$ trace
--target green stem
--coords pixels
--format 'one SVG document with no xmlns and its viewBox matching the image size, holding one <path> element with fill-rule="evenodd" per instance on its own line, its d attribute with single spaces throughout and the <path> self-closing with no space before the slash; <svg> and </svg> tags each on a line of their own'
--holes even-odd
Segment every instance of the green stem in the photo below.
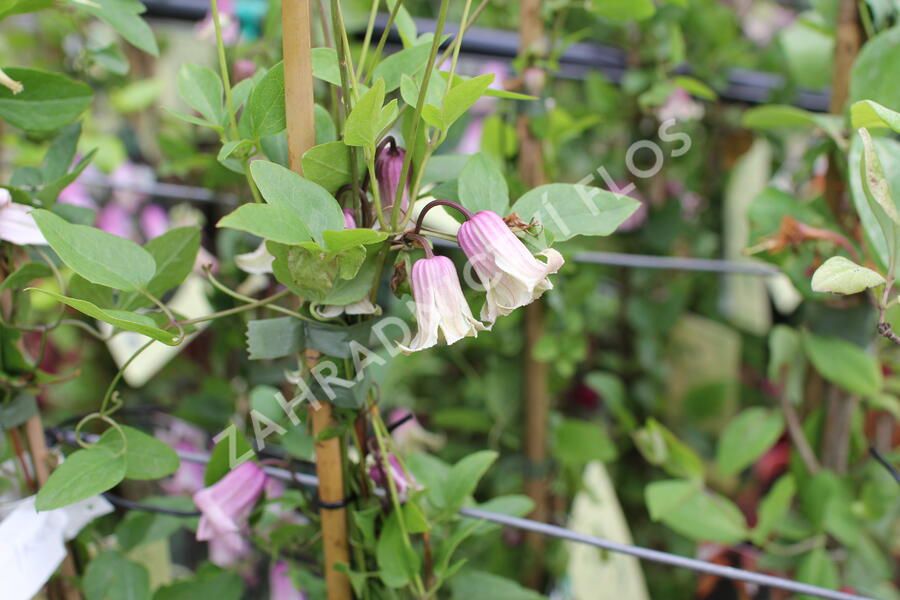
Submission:
<svg viewBox="0 0 900 600">
<path fill-rule="evenodd" d="M 237 122 L 231 92 L 230 79 L 228 71 L 228 67 L 222 35 L 218 7 L 218 0 L 210 0 L 215 33 L 220 72 L 223 83 L 227 110 L 234 138 L 237 139 L 238 133 Z"/>
<path fill-rule="evenodd" d="M 344 110 L 344 118 L 340 119 L 342 127 L 352 109 L 351 100 L 355 83 L 351 75 L 352 71 L 350 64 L 351 59 L 347 48 L 343 43 L 345 32 L 342 14 L 340 10 L 339 0 L 331 0 L 332 23 L 335 48 L 338 58 L 341 83 L 341 99 Z M 349 151 L 351 175 L 351 184 L 355 198 L 366 191 L 360 189 L 358 159 L 357 149 L 349 146 Z"/>
<path fill-rule="evenodd" d="M 258 301 L 250 297 L 238 293 L 230 289 L 215 278 L 207 267 L 205 270 L 207 278 L 214 287 L 225 294 L 231 297 L 242 301 L 249 304 L 256 304 Z M 306 321 L 314 322 L 314 320 L 299 313 L 277 305 L 269 306 L 270 310 L 276 311 Z"/>
<path fill-rule="evenodd" d="M 277 300 L 289 294 L 290 290 L 286 289 L 271 296 L 251 303 L 203 316 L 177 322 L 177 324 L 184 325 L 190 325 L 209 321 L 224 317 L 242 313 L 257 308 L 264 307 Z M 270 307 L 273 311 L 276 307 Z"/>
<path fill-rule="evenodd" d="M 380 0 L 373 0 L 370 11 L 367 26 L 362 45 L 362 49 L 359 61 L 360 73 L 364 72 L 366 68 L 366 59 L 374 28 L 375 21 L 380 3 Z"/>
<path fill-rule="evenodd" d="M 153 344 L 155 340 L 151 339 L 138 349 L 122 366 L 118 371 L 107 389 L 102 400 L 99 412 L 101 416 L 106 416 L 107 414 L 106 408 L 111 397 L 118 383 L 121 379 L 125 371 L 139 355 Z"/>
<path fill-rule="evenodd" d="M 185 334 L 183 327 L 178 322 L 171 310 L 161 301 L 144 289 L 140 289 L 140 293 L 150 300 L 159 307 L 169 320 L 169 324 L 177 327 L 178 331 L 178 340 L 176 346 L 184 340 Z"/>
<path fill-rule="evenodd" d="M 396 486 L 393 479 L 390 475 L 391 467 L 386 447 L 382 436 L 389 436 L 381 421 L 380 416 L 376 416 L 373 420 L 373 427 L 384 472 L 384 476 L 387 481 L 390 497 L 406 547 L 411 551 L 413 550 L 411 541 L 405 521 Z M 424 597 L 426 592 L 420 576 L 417 572 L 413 580 L 416 591 L 420 597 Z M 377 415 L 377 407 L 372 412 Z"/>
<path fill-rule="evenodd" d="M 396 230 L 398 223 L 398 217 L 402 207 L 402 198 L 410 171 L 412 159 L 415 149 L 419 126 L 422 119 L 421 115 L 423 110 L 428 87 L 439 48 L 450 0 L 441 0 L 440 9 L 430 52 L 416 104 L 410 139 L 405 141 L 408 147 L 404 160 L 394 203 L 398 210 L 392 211 L 391 222 L 391 229 Z M 410 189 L 409 198 L 411 204 L 415 201 L 415 197 Z"/>
<path fill-rule="evenodd" d="M 361 80 L 363 84 L 367 85 L 374 69 L 380 59 L 382 51 L 395 20 L 397 14 L 402 4 L 402 0 L 395 0 L 394 6 L 391 11 L 385 28 L 373 53 L 372 67 L 367 69 L 364 63 L 360 63 L 360 69 L 361 73 L 365 73 Z"/>
</svg>

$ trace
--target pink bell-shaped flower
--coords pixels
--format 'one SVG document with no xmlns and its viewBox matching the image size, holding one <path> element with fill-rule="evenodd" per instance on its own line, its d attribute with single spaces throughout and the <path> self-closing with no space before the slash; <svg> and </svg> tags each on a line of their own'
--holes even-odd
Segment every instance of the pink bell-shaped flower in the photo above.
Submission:
<svg viewBox="0 0 900 600">
<path fill-rule="evenodd" d="M 458 234 L 459 245 L 467 256 L 486 291 L 486 301 L 481 313 L 481 318 L 491 325 L 499 316 L 507 315 L 517 308 L 528 304 L 553 287 L 547 276 L 558 271 L 565 261 L 555 249 L 548 249 L 538 254 L 548 259 L 546 263 L 536 259 L 510 229 L 498 214 L 486 210 L 478 212 L 461 225 Z"/>
<path fill-rule="evenodd" d="M 431 255 L 415 262 L 412 267 L 411 280 L 418 331 L 409 346 L 399 346 L 405 352 L 413 352 L 437 345 L 441 333 L 448 346 L 467 336 L 477 336 L 477 331 L 485 329 L 482 323 L 475 319 L 463 293 L 453 262 L 448 257 Z"/>
<path fill-rule="evenodd" d="M 406 151 L 397 145 L 392 137 L 388 137 L 380 146 L 375 162 L 375 171 L 378 182 L 380 199 L 384 218 L 390 221 L 398 187 L 400 183 Z M 401 216 L 409 210 L 409 201 L 407 188 L 404 183 L 401 202 Z"/>
<path fill-rule="evenodd" d="M 270 600 L 306 600 L 307 596 L 303 591 L 296 588 L 290 578 L 288 572 L 289 568 L 287 563 L 283 561 L 279 561 L 270 568 L 269 575 Z"/>
<path fill-rule="evenodd" d="M 246 544 L 242 534 L 246 525 L 246 521 L 265 488 L 266 476 L 263 470 L 254 462 L 245 462 L 235 468 L 216 483 L 194 494 L 193 499 L 202 514 L 197 532 L 197 541 L 216 541 L 217 546 L 221 545 L 222 550 L 240 554 L 246 552 Z"/>
</svg>

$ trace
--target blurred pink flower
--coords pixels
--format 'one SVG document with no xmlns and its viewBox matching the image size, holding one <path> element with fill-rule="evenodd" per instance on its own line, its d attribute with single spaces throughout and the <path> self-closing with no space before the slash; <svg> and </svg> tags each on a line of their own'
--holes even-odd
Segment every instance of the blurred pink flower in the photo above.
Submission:
<svg viewBox="0 0 900 600">
<path fill-rule="evenodd" d="M 222 41 L 225 46 L 233 46 L 238 42 L 240 35 L 240 23 L 234 12 L 233 0 L 219 0 L 218 4 L 219 22 L 222 33 Z M 204 41 L 215 41 L 215 29 L 212 12 L 211 10 L 195 27 L 195 35 L 200 39 Z"/>
<path fill-rule="evenodd" d="M 344 208 L 343 211 L 344 221 L 345 225 L 345 229 L 353 229 L 357 228 L 355 220 L 354 211 L 348 208 Z"/>
<path fill-rule="evenodd" d="M 132 214 L 121 205 L 115 202 L 110 202 L 103 207 L 99 213 L 95 224 L 99 229 L 120 237 L 137 241 L 137 233 L 132 220 Z"/>
<path fill-rule="evenodd" d="M 110 176 L 109 181 L 113 190 L 111 196 L 113 202 L 119 204 L 128 214 L 134 214 L 142 203 L 146 201 L 149 196 L 146 190 L 152 187 L 156 181 L 156 177 L 152 168 L 147 165 L 137 164 L 126 160 L 116 168 Z"/>
<path fill-rule="evenodd" d="M 235 84 L 245 79 L 252 77 L 256 71 L 256 65 L 251 59 L 239 59 L 234 62 L 232 70 L 233 70 L 233 79 L 232 83 Z"/>
<path fill-rule="evenodd" d="M 287 562 L 281 561 L 276 563 L 270 568 L 269 577 L 270 600 L 306 600 L 307 596 L 303 591 L 295 588 L 288 574 L 289 568 Z"/>
<path fill-rule="evenodd" d="M 391 433 L 398 450 L 403 454 L 415 452 L 425 449 L 436 450 L 443 446 L 446 440 L 445 436 L 427 431 L 409 409 L 394 409 L 389 416 L 388 422 L 393 425 L 399 423 L 391 429 Z"/>
<path fill-rule="evenodd" d="M 484 123 L 484 117 L 478 117 L 472 119 L 466 126 L 461 136 L 455 152 L 461 154 L 475 154 L 481 150 L 481 146 Z"/>
<path fill-rule="evenodd" d="M 197 532 L 197 541 L 216 542 L 210 549 L 211 553 L 214 546 L 221 557 L 225 558 L 246 554 L 248 544 L 244 538 L 246 531 L 246 521 L 263 492 L 267 479 L 263 470 L 255 462 L 245 462 L 233 469 L 216 483 L 194 494 L 193 499 L 202 514 Z"/>
<path fill-rule="evenodd" d="M 662 122 L 669 120 L 684 121 L 699 120 L 703 118 L 705 111 L 704 105 L 695 100 L 687 91 L 679 87 L 674 89 L 667 99 L 664 104 L 657 109 L 657 118 Z"/>
<path fill-rule="evenodd" d="M 393 454 L 388 454 L 389 471 L 389 475 L 397 491 L 398 496 L 401 502 L 406 500 L 410 491 L 423 489 L 411 474 L 407 477 L 402 467 L 397 459 Z M 375 457 L 376 463 L 369 470 L 369 475 L 376 486 L 386 491 L 389 491 L 389 483 L 384 471 L 383 462 L 377 453 Z"/>
<path fill-rule="evenodd" d="M 167 495 L 192 495 L 204 488 L 204 465 L 198 463 L 182 460 L 178 469 L 171 477 L 160 482 L 160 486 Z M 204 449 L 186 441 L 181 441 L 174 445 L 175 450 L 183 452 L 199 452 Z"/>
<path fill-rule="evenodd" d="M 145 239 L 149 240 L 164 234 L 169 228 L 169 218 L 167 213 L 164 208 L 157 204 L 148 204 L 142 211 L 140 217 L 140 223 Z"/>
</svg>

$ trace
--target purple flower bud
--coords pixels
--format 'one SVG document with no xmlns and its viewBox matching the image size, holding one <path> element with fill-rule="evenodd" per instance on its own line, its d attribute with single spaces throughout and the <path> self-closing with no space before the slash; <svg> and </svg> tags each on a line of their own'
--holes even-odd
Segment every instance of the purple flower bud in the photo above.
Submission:
<svg viewBox="0 0 900 600">
<path fill-rule="evenodd" d="M 355 220 L 354 211 L 348 208 L 344 208 L 343 210 L 345 229 L 353 229 L 357 228 Z"/>
<path fill-rule="evenodd" d="M 392 138 L 388 138 L 380 147 L 375 163 L 375 171 L 378 182 L 380 199 L 385 219 L 390 220 L 393 206 L 400 183 L 406 151 L 397 145 Z M 404 214 L 409 208 L 409 203 L 407 186 L 404 185 L 401 204 L 401 210 Z"/>
<path fill-rule="evenodd" d="M 399 498 L 401 502 L 406 501 L 409 491 L 423 489 L 411 475 L 407 477 L 397 458 L 392 454 L 388 454 L 389 471 L 389 475 L 394 484 Z M 388 480 L 385 476 L 383 462 L 379 456 L 376 456 L 376 464 L 371 467 L 369 471 L 369 475 L 373 482 L 380 488 L 385 490 L 389 490 L 389 484 Z"/>
<path fill-rule="evenodd" d="M 485 329 L 483 325 L 475 319 L 463 294 L 453 263 L 449 258 L 441 256 L 434 256 L 418 260 L 413 264 L 411 277 L 418 331 L 408 347 L 400 346 L 404 352 L 413 352 L 433 346 L 439 342 L 439 330 L 448 345 L 468 336 L 477 336 L 477 331 Z"/>
<path fill-rule="evenodd" d="M 498 214 L 488 210 L 479 212 L 461 225 L 458 235 L 459 245 L 467 256 L 486 291 L 486 301 L 480 317 L 491 325 L 500 316 L 507 315 L 517 308 L 528 304 L 553 287 L 547 275 L 557 272 L 564 263 L 562 256 L 555 249 L 548 249 L 538 254 L 548 259 L 546 263 L 537 260 L 509 228 Z"/>
<path fill-rule="evenodd" d="M 306 600 L 307 596 L 304 592 L 295 588 L 288 574 L 288 563 L 281 561 L 274 564 L 271 568 L 269 574 L 270 600 Z"/>
<path fill-rule="evenodd" d="M 235 554 L 246 553 L 246 544 L 242 534 L 246 527 L 246 521 L 265 487 L 266 475 L 258 465 L 252 462 L 245 462 L 232 470 L 216 483 L 194 494 L 193 499 L 202 514 L 197 532 L 197 541 L 214 541 L 221 544 L 223 552 L 229 551 Z"/>
</svg>

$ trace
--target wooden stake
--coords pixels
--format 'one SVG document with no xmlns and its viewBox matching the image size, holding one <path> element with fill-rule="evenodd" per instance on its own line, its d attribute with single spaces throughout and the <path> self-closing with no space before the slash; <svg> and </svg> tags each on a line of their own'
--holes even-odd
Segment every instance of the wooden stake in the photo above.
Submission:
<svg viewBox="0 0 900 600">
<path fill-rule="evenodd" d="M 50 454 L 47 447 L 40 415 L 35 415 L 26 421 L 24 429 L 30 452 L 38 487 L 42 487 L 49 477 L 51 471 Z M 60 576 L 49 583 L 47 589 L 52 597 L 64 600 L 81 600 L 82 596 L 76 584 L 78 573 L 70 547 L 60 567 Z"/>
<path fill-rule="evenodd" d="M 285 70 L 285 94 L 289 160 L 291 169 L 302 174 L 301 156 L 315 144 L 314 106 L 311 53 L 310 0 L 282 0 L 283 49 Z M 346 508 L 327 508 L 323 506 L 320 512 L 321 519 L 327 592 L 329 600 L 348 600 L 352 598 L 350 583 L 346 575 L 335 569 L 337 562 L 350 566 Z M 335 505 L 345 501 L 345 490 L 340 437 L 332 437 L 315 443 L 316 467 L 319 483 L 319 498 L 323 503 Z M 311 406 L 309 411 L 314 437 L 333 426 L 333 407 L 326 402 L 315 407 Z M 318 352 L 307 350 L 305 363 L 311 368 L 315 366 L 320 356 Z"/>
<path fill-rule="evenodd" d="M 525 308 L 525 343 L 526 457 L 528 462 L 525 477 L 525 491 L 534 503 L 534 510 L 529 517 L 535 520 L 547 523 L 550 517 L 547 463 L 547 431 L 550 400 L 548 389 L 548 364 L 533 359 L 533 350 L 544 330 L 543 305 L 539 300 Z M 517 130 L 520 144 L 519 161 L 519 172 L 524 183 L 530 187 L 542 185 L 545 181 L 541 142 L 533 136 L 530 129 L 528 116 L 522 115 L 518 119 Z M 543 22 L 540 15 L 541 0 L 522 0 L 521 5 L 519 32 L 519 56 L 525 56 L 531 53 L 543 54 Z M 527 533 L 526 540 L 534 558 L 542 556 L 546 542 L 545 537 L 534 533 Z M 544 574 L 541 568 L 530 568 L 525 583 L 534 588 L 540 587 Z M 540 90 L 528 89 L 526 93 L 536 93 Z"/>
<path fill-rule="evenodd" d="M 285 95 L 289 161 L 292 170 L 302 174 L 301 157 L 310 148 L 315 145 L 314 103 L 311 55 L 310 0 L 282 0 L 283 50 L 285 78 Z"/>
</svg>

